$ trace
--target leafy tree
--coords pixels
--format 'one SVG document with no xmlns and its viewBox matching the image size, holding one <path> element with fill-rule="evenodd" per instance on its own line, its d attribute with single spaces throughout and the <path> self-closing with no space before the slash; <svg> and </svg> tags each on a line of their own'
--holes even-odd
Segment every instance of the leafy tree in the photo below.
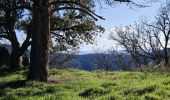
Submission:
<svg viewBox="0 0 170 100">
<path fill-rule="evenodd" d="M 14 1 L 8 0 L 1 0 L 0 3 L 0 36 L 1 40 L 2 38 L 7 40 L 11 42 L 10 43 L 12 47 L 12 51 L 9 57 L 9 64 L 12 69 L 18 69 L 19 67 L 20 56 L 23 54 L 30 44 L 31 43 L 30 38 L 31 38 L 31 34 L 29 30 L 30 24 L 29 26 L 30 21 L 28 19 L 29 17 L 28 15 L 28 18 L 24 18 L 24 10 L 26 9 L 30 9 L 30 7 L 29 0 L 12 0 Z M 21 46 L 20 44 L 17 37 L 16 30 L 20 30 L 23 29 L 24 33 L 27 34 L 26 38 L 22 44 Z"/>
<path fill-rule="evenodd" d="M 33 32 L 32 39 L 31 60 L 31 64 L 29 72 L 27 79 L 32 80 L 47 81 L 47 75 L 48 75 L 47 71 L 49 50 L 50 36 L 50 32 L 52 32 L 52 36 L 56 36 L 57 38 L 57 43 L 60 43 L 61 47 L 63 48 L 66 44 L 71 45 L 75 48 L 81 41 L 90 42 L 96 34 L 95 32 L 99 30 L 100 32 L 100 27 L 95 25 L 94 21 L 98 19 L 95 17 L 98 17 L 103 18 L 94 13 L 91 9 L 92 7 L 93 9 L 92 1 L 86 1 L 82 0 L 75 2 L 77 1 L 53 1 L 49 3 L 48 0 L 41 0 L 39 1 L 33 1 L 34 5 L 37 5 L 33 7 Z M 60 17 L 56 16 L 57 14 L 62 16 L 64 20 L 63 21 Z M 75 22 L 74 19 L 78 19 Z M 60 19 L 61 20 L 56 20 L 56 19 Z M 85 19 L 87 20 L 83 20 L 83 18 Z M 55 27 L 58 26 L 60 27 Z M 98 30 L 93 30 L 96 29 Z"/>
<path fill-rule="evenodd" d="M 1 11 L 1 23 L 0 38 L 2 39 L 4 38 L 10 41 L 10 43 L 12 46 L 12 52 L 10 56 L 10 64 L 11 68 L 18 69 L 19 67 L 20 58 L 31 43 L 32 27 L 32 2 L 28 0 L 24 1 L 20 0 L 15 2 L 11 1 L 7 1 L 5 0 L 0 3 Z M 103 30 L 101 26 L 95 25 L 94 20 L 86 16 L 79 14 L 80 13 L 77 14 L 75 10 L 68 10 L 64 12 L 60 12 L 60 9 L 54 10 L 54 8 L 50 15 L 51 17 L 50 21 L 51 23 L 51 29 L 50 34 L 51 32 L 51 37 L 55 42 L 53 46 L 55 46 L 59 47 L 64 50 L 68 49 L 72 47 L 78 47 L 79 43 L 83 42 L 84 41 L 88 42 L 92 42 L 93 38 L 96 34 L 95 32 L 97 31 L 101 31 Z M 25 40 L 21 45 L 19 42 L 19 40 L 17 36 L 18 32 L 19 31 L 24 32 L 26 36 Z M 14 23 L 9 26 L 8 20 L 13 22 Z M 18 13 L 14 16 L 9 13 L 13 13 L 14 12 Z M 82 40 L 81 42 L 78 38 L 79 38 L 83 39 Z M 5 6 L 8 4 L 10 6 Z M 84 38 L 86 36 L 89 38 Z M 81 30 L 79 29 L 81 26 Z M 9 15 L 8 16 L 8 17 L 5 16 Z"/>
</svg>

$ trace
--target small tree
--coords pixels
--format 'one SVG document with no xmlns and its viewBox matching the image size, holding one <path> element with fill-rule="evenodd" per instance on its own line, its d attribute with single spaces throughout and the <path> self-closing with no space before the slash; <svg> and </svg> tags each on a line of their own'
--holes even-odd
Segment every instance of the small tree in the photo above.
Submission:
<svg viewBox="0 0 170 100">
<path fill-rule="evenodd" d="M 109 50 L 109 53 L 112 55 L 113 61 L 116 65 L 117 67 L 118 65 L 118 69 L 125 71 L 129 71 L 134 69 L 135 66 L 136 68 L 136 64 L 134 60 L 131 56 L 132 55 L 130 55 L 125 51 L 126 52 L 118 50 L 116 47 L 116 49 L 112 48 L 114 49 Z"/>
<path fill-rule="evenodd" d="M 31 17 L 28 14 L 26 18 L 25 16 L 25 12 L 23 11 L 28 11 L 25 9 L 31 9 L 31 3 L 30 5 L 29 0 L 12 0 L 14 1 L 8 0 L 1 0 L 0 3 L 0 37 L 1 39 L 5 39 L 9 41 L 11 45 L 12 49 L 11 51 L 12 51 L 9 56 L 9 65 L 11 68 L 12 69 L 17 69 L 21 66 L 19 65 L 20 59 L 20 57 L 24 54 L 25 50 L 27 50 L 28 47 L 31 43 L 31 39 L 30 41 L 31 35 L 30 31 L 31 33 L 30 27 L 31 27 L 29 18 Z M 26 37 L 22 44 L 20 44 L 17 36 L 16 31 L 18 31 L 21 30 L 26 34 Z"/>
<path fill-rule="evenodd" d="M 63 69 L 72 67 L 69 65 L 69 61 L 73 60 L 74 59 L 75 59 L 77 52 L 76 48 L 68 48 L 68 46 L 66 51 L 62 51 L 64 50 L 66 49 L 64 49 L 58 45 L 59 46 L 54 46 L 51 50 L 50 62 L 49 63 L 50 67 L 62 68 Z"/>
<path fill-rule="evenodd" d="M 105 51 L 101 49 L 96 49 L 98 50 L 94 51 L 95 52 L 94 57 L 92 63 L 93 66 L 98 69 L 106 71 L 106 73 L 109 71 L 113 70 L 112 56 L 106 51 Z"/>
<path fill-rule="evenodd" d="M 145 65 L 149 64 L 147 63 L 152 60 L 157 64 L 161 63 L 163 60 L 165 66 L 168 66 L 169 62 L 168 46 L 169 42 L 170 32 L 169 28 L 170 30 L 169 9 L 169 5 L 166 6 L 162 8 L 161 8 L 159 13 L 156 17 L 154 22 L 150 23 L 147 21 L 143 21 L 140 23 L 133 26 L 131 25 L 124 27 L 120 27 L 116 29 L 116 36 L 112 34 L 111 35 L 110 37 L 126 50 L 136 61 L 139 65 L 143 64 Z"/>
</svg>

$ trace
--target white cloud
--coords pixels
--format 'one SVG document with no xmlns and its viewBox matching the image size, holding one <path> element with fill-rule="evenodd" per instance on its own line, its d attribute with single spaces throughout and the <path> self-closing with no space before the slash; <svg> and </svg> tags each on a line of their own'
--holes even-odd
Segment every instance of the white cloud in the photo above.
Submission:
<svg viewBox="0 0 170 100">
<path fill-rule="evenodd" d="M 95 50 L 101 48 L 99 49 L 107 50 L 111 48 L 117 46 L 114 44 L 116 44 L 113 40 L 109 39 L 109 34 L 110 34 L 112 30 L 110 29 L 106 29 L 104 33 L 100 36 L 97 37 L 93 45 L 89 44 L 89 45 L 84 44 L 80 47 L 83 47 L 79 50 L 84 53 L 86 52 L 87 53 L 93 53 Z"/>
</svg>

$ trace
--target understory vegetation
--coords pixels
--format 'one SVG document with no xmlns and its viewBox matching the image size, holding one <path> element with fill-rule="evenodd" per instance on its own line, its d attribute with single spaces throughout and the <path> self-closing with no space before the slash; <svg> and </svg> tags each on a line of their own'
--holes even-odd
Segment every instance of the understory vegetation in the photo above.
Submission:
<svg viewBox="0 0 170 100">
<path fill-rule="evenodd" d="M 107 74 L 103 71 L 99 71 L 89 72 L 76 69 L 49 69 L 49 82 L 25 81 L 25 77 L 27 73 L 27 69 L 23 69 L 16 72 L 8 72 L 0 74 L 0 99 L 5 100 L 61 100 L 115 100 L 170 100 L 170 73 L 166 72 L 108 72 Z"/>
</svg>

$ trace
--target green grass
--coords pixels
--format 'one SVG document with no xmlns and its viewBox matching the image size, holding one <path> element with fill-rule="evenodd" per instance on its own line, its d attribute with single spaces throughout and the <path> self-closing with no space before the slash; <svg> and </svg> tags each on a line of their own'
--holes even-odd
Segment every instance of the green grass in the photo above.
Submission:
<svg viewBox="0 0 170 100">
<path fill-rule="evenodd" d="M 49 72 L 49 78 L 50 82 L 48 83 L 39 82 L 33 81 L 24 81 L 25 79 L 26 71 L 24 70 L 19 71 L 14 73 L 10 73 L 6 75 L 1 75 L 0 78 L 0 99 L 5 100 L 170 100 L 170 73 L 162 73 L 136 72 L 110 72 L 107 74 L 104 72 L 89 72 L 83 71 L 76 69 L 67 69 L 63 70 L 55 69 L 50 69 Z"/>
</svg>

